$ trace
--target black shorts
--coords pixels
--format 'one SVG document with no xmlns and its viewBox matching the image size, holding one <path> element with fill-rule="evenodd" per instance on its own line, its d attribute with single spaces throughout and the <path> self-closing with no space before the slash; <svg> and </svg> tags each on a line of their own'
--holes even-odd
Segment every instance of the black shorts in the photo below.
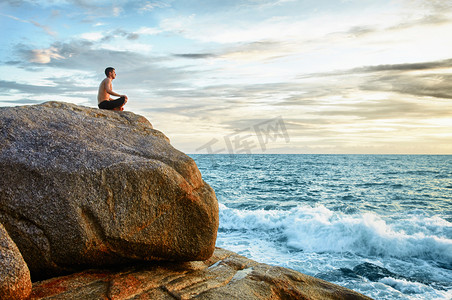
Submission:
<svg viewBox="0 0 452 300">
<path fill-rule="evenodd" d="M 98 107 L 101 109 L 107 109 L 111 110 L 115 108 L 118 108 L 124 105 L 125 101 L 125 97 L 121 97 L 115 100 L 105 100 L 98 104 Z"/>
</svg>

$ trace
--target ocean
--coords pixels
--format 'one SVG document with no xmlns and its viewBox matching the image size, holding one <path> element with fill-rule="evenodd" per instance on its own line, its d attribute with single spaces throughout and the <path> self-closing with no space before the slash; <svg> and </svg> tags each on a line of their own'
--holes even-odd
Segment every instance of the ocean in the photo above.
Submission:
<svg viewBox="0 0 452 300">
<path fill-rule="evenodd" d="M 192 154 L 205 180 L 214 188 L 219 202 L 220 223 L 217 241 L 217 246 L 233 251 L 260 262 L 290 268 L 354 290 L 376 299 L 452 299 L 452 155 L 264 155 Z"/>
</svg>

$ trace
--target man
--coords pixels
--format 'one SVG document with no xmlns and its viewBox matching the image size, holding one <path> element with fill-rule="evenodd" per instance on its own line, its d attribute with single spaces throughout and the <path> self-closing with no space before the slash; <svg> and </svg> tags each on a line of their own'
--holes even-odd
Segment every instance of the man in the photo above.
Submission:
<svg viewBox="0 0 452 300">
<path fill-rule="evenodd" d="M 127 95 L 121 95 L 117 93 L 112 90 L 112 80 L 116 78 L 115 68 L 109 67 L 104 70 L 105 72 L 106 78 L 102 81 L 99 87 L 98 94 L 98 107 L 101 109 L 118 110 L 122 111 L 124 106 L 128 99 Z M 112 99 L 109 95 L 121 97 L 117 99 Z"/>
</svg>

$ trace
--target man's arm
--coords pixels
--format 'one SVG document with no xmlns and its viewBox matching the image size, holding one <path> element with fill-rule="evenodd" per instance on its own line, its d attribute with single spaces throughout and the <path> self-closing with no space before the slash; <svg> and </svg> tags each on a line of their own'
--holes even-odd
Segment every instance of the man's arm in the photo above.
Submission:
<svg viewBox="0 0 452 300">
<path fill-rule="evenodd" d="M 114 96 L 121 97 L 121 95 L 117 93 L 115 93 L 112 89 L 112 87 L 111 80 L 106 80 L 105 83 L 105 89 L 107 93 Z"/>
</svg>

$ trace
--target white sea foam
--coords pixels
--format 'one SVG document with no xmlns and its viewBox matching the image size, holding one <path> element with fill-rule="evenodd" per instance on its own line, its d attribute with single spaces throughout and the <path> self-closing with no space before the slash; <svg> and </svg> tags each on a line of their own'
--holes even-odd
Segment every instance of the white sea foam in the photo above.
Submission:
<svg viewBox="0 0 452 300">
<path fill-rule="evenodd" d="M 386 277 L 379 280 L 379 282 L 391 287 L 401 292 L 405 295 L 407 295 L 409 299 L 420 299 L 420 295 L 423 295 L 422 299 L 450 300 L 452 296 L 452 291 L 442 291 L 436 290 L 431 287 L 421 283 L 417 282 L 413 282 L 403 279 L 397 279 L 389 277 Z M 409 295 L 413 295 L 413 297 L 409 297 Z"/>
<path fill-rule="evenodd" d="M 424 292 L 428 287 L 425 285 L 421 283 L 417 282 L 411 282 L 404 279 L 397 279 L 389 277 L 385 277 L 378 281 L 380 282 L 390 286 L 404 293 L 409 294 L 417 294 L 424 293 Z"/>
<path fill-rule="evenodd" d="M 313 207 L 305 206 L 294 208 L 288 211 L 276 210 L 244 210 L 232 209 L 220 204 L 220 228 L 226 230 L 247 230 L 256 232 L 272 230 L 276 230 L 285 236 L 288 247 L 311 252 L 348 252 L 360 255 L 369 256 L 408 258 L 417 258 L 425 260 L 432 260 L 450 267 L 452 263 L 452 237 L 444 235 L 451 229 L 451 223 L 437 216 L 427 219 L 423 226 L 420 218 L 388 221 L 373 213 L 355 214 L 351 215 L 329 209 L 322 205 Z"/>
</svg>

